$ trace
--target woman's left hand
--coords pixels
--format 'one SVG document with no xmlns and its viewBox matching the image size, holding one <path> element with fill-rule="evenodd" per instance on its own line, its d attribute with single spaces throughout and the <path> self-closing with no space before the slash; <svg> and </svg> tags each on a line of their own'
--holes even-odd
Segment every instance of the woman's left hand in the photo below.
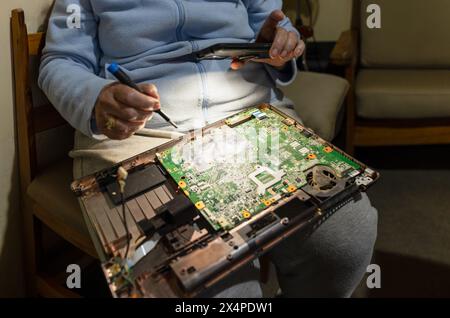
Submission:
<svg viewBox="0 0 450 318">
<path fill-rule="evenodd" d="M 256 42 L 259 43 L 273 43 L 273 44 L 270 50 L 270 58 L 266 59 L 252 59 L 253 62 L 265 63 L 280 69 L 284 67 L 286 63 L 294 59 L 299 57 L 304 53 L 305 45 L 296 32 L 288 31 L 278 25 L 285 17 L 284 13 L 280 10 L 275 10 L 269 16 L 261 29 Z M 233 61 L 231 65 L 232 69 L 237 70 L 246 64 L 240 61 Z"/>
</svg>

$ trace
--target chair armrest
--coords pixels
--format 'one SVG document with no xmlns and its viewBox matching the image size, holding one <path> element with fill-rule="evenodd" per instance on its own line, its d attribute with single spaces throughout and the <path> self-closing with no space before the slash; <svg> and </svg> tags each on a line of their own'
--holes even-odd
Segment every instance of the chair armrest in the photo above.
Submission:
<svg viewBox="0 0 450 318">
<path fill-rule="evenodd" d="M 350 66 L 357 56 L 358 52 L 358 30 L 349 30 L 342 33 L 330 55 L 330 60 L 332 64 L 340 66 Z"/>
</svg>

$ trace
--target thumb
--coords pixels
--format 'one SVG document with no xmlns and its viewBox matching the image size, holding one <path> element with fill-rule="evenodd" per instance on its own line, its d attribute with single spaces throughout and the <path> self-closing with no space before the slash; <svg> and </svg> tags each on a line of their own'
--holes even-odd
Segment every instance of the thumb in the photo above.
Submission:
<svg viewBox="0 0 450 318">
<path fill-rule="evenodd" d="M 257 42 L 272 42 L 275 36 L 276 30 L 278 26 L 279 23 L 285 18 L 285 14 L 280 10 L 274 10 L 269 16 L 264 23 L 262 27 L 258 36 Z"/>
<path fill-rule="evenodd" d="M 150 84 L 147 83 L 143 84 L 139 84 L 138 86 L 142 93 L 151 97 L 159 99 L 160 97 L 157 88 L 154 84 Z"/>
<path fill-rule="evenodd" d="M 138 86 L 141 92 L 146 95 L 154 98 L 160 101 L 160 98 L 157 87 L 153 84 L 146 83 L 142 84 L 138 84 Z M 157 110 L 161 108 L 160 102 L 159 102 L 154 106 L 154 110 Z"/>
<path fill-rule="evenodd" d="M 236 59 L 233 59 L 232 63 L 231 61 L 231 69 L 234 70 L 238 70 L 242 68 L 245 64 L 245 63 L 240 61 Z"/>
</svg>

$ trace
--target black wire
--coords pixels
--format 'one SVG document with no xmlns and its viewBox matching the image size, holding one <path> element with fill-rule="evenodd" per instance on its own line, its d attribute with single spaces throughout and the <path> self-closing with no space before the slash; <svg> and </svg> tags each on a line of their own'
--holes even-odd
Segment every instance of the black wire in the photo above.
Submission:
<svg viewBox="0 0 450 318">
<path fill-rule="evenodd" d="M 130 235 L 127 222 L 126 215 L 126 209 L 124 196 L 123 192 L 121 192 L 120 197 L 121 197 L 122 213 L 124 228 L 125 226 L 127 244 L 126 249 L 124 260 L 126 261 L 126 260 L 128 256 L 130 245 Z"/>
<path fill-rule="evenodd" d="M 313 22 L 314 18 L 313 15 L 312 6 L 310 0 L 306 0 L 306 2 L 309 18 L 310 16 L 310 21 L 309 26 L 311 27 L 313 26 Z"/>
<path fill-rule="evenodd" d="M 297 26 L 300 24 L 302 24 L 301 19 L 302 21 L 301 16 L 301 0 L 297 0 L 296 7 L 296 22 Z"/>
<path fill-rule="evenodd" d="M 321 60 L 321 56 L 316 37 L 314 32 L 313 31 L 312 38 L 314 46 L 313 54 L 315 57 L 317 61 L 317 65 L 319 69 L 320 72 L 324 72 L 326 70 L 322 67 Z M 305 0 L 309 17 L 310 17 L 310 20 L 309 27 L 313 29 L 314 19 L 312 7 L 311 0 Z"/>
<path fill-rule="evenodd" d="M 181 237 L 185 240 L 186 243 L 189 243 L 191 240 L 185 236 L 183 236 L 185 235 L 181 233 L 180 228 L 177 228 L 176 232 L 177 230 L 177 232 L 180 236 Z"/>
<path fill-rule="evenodd" d="M 310 0 L 306 0 L 307 7 L 309 18 L 310 16 L 310 20 L 309 27 L 312 28 L 313 28 L 314 23 L 314 19 L 312 7 Z M 315 34 L 313 31 L 312 38 L 314 43 L 317 43 L 316 36 L 315 38 Z"/>
</svg>

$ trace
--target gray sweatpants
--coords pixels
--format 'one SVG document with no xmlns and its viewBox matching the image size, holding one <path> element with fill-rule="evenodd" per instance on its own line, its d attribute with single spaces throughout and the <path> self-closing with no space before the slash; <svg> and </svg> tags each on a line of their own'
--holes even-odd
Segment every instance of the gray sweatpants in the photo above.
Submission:
<svg viewBox="0 0 450 318">
<path fill-rule="evenodd" d="M 377 226 L 377 210 L 371 206 L 368 196 L 364 195 L 359 201 L 350 203 L 338 211 L 323 224 L 306 240 L 294 235 L 281 243 L 268 254 L 275 266 L 280 287 L 285 297 L 349 297 L 352 293 L 362 278 L 371 259 L 376 238 Z M 74 178 L 87 175 L 150 149 L 168 141 L 168 139 L 145 136 L 135 136 L 125 141 L 116 141 L 110 140 L 96 141 L 77 133 L 75 140 L 75 147 L 71 154 L 74 159 Z M 232 275 L 203 294 L 204 297 L 241 297 L 250 298 L 262 297 L 262 291 L 259 282 L 259 270 L 254 264 L 250 264 Z M 151 131 L 142 131 L 150 136 L 155 134 Z"/>
</svg>

